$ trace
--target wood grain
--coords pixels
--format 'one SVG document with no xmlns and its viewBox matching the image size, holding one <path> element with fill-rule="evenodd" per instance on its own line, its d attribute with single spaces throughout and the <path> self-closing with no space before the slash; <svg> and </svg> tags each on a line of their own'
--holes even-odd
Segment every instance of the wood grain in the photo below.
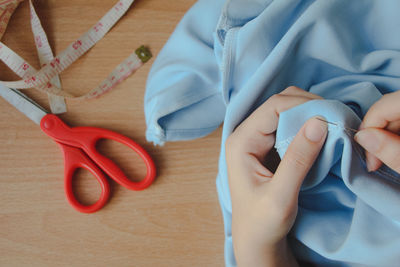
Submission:
<svg viewBox="0 0 400 267">
<path fill-rule="evenodd" d="M 154 159 L 159 173 L 154 184 L 145 191 L 133 192 L 111 182 L 112 194 L 110 201 L 100 212 L 88 215 L 77 212 L 68 205 L 63 190 L 63 161 L 61 152 L 55 143 L 41 132 L 38 127 L 2 99 L 0 103 L 0 266 L 223 266 L 223 225 L 216 194 L 215 181 L 220 143 L 220 129 L 207 137 L 193 141 L 171 143 L 156 147 L 146 142 L 143 103 L 146 79 L 154 58 L 111 92 L 98 99 L 85 102 L 68 101 L 68 112 L 60 117 L 71 126 L 93 126 L 106 128 L 125 134 L 144 146 Z M 132 7 L 111 32 L 77 62 L 61 74 L 63 88 L 74 93 L 84 93 L 95 87 L 117 65 L 135 49 L 142 44 L 148 45 L 156 56 L 181 18 L 196 0 L 136 0 Z M 68 1 L 38 0 L 34 3 L 55 54 L 59 53 L 97 21 L 115 4 L 116 0 L 72 0 Z M 30 27 L 28 2 L 24 1 L 17 9 L 2 40 L 35 67 L 39 66 Z M 100 150 L 117 161 L 130 176 L 143 174 L 143 165 L 136 156 L 127 149 L 109 142 L 102 142 Z M 99 189 L 94 179 L 87 172 L 79 172 L 75 185 L 80 199 L 86 203 L 94 202 L 99 193 Z M 26 93 L 48 109 L 47 96 L 30 89 Z M 16 76 L 1 63 L 0 80 L 18 80 Z"/>
</svg>

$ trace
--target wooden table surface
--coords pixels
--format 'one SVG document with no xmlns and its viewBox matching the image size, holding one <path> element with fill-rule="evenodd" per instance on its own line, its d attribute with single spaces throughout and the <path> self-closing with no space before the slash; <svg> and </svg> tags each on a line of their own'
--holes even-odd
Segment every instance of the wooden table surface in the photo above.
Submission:
<svg viewBox="0 0 400 267">
<path fill-rule="evenodd" d="M 109 93 L 98 99 L 84 102 L 67 101 L 68 112 L 60 116 L 70 126 L 92 126 L 105 128 L 124 134 L 141 144 L 154 159 L 157 166 L 158 175 L 153 185 L 142 192 L 130 191 L 111 181 L 112 194 L 109 202 L 102 210 L 93 214 L 81 214 L 70 207 L 64 195 L 63 180 L 63 160 L 60 148 L 31 121 L 1 98 L 0 103 L 0 266 L 223 266 L 223 224 L 216 192 L 215 181 L 220 143 L 220 129 L 205 138 L 193 141 L 169 143 L 162 147 L 156 147 L 145 141 L 145 124 L 143 106 L 146 78 L 154 59 L 179 21 L 195 0 L 136 0 L 127 13 L 97 45 L 61 74 L 63 88 L 72 93 L 81 94 L 93 88 L 107 76 L 109 72 L 140 45 L 146 44 L 155 56 L 133 75 Z M 96 22 L 115 4 L 117 0 L 71 0 L 67 1 L 35 0 L 34 4 L 54 52 L 58 54 Z M 38 69 L 39 64 L 30 27 L 28 1 L 24 1 L 15 12 L 2 41 Z M 99 145 L 101 151 L 118 162 L 129 176 L 144 175 L 144 166 L 133 153 L 121 145 L 105 141 Z M 100 190 L 95 179 L 84 170 L 77 174 L 74 185 L 82 202 L 91 203 L 98 197 Z M 47 96 L 29 88 L 26 93 L 43 106 L 48 108 Z M 19 80 L 2 62 L 0 72 L 0 80 Z"/>
</svg>

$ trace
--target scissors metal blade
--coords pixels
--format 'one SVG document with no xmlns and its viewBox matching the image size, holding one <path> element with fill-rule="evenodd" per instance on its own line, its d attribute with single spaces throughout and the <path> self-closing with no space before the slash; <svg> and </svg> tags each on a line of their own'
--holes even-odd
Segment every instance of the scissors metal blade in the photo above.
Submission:
<svg viewBox="0 0 400 267">
<path fill-rule="evenodd" d="M 325 122 L 329 124 L 336 125 L 334 126 L 339 126 L 339 124 L 337 123 L 328 121 L 317 117 L 318 120 Z M 358 132 L 358 130 L 348 127 L 342 126 L 345 130 L 349 131 L 354 133 L 354 134 Z"/>
<path fill-rule="evenodd" d="M 4 99 L 37 124 L 40 125 L 41 120 L 48 112 L 38 104 L 24 94 L 14 89 L 9 88 L 1 84 L 0 85 L 0 94 Z"/>
</svg>

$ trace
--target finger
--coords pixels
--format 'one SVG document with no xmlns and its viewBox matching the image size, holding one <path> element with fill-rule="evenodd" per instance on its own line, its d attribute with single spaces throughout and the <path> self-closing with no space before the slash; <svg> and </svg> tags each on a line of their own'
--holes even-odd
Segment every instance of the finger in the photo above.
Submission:
<svg viewBox="0 0 400 267">
<path fill-rule="evenodd" d="M 393 133 L 395 133 L 400 134 L 400 120 L 395 121 L 389 122 L 389 123 L 386 128 L 389 131 Z"/>
<path fill-rule="evenodd" d="M 373 104 L 366 114 L 360 127 L 362 129 L 370 127 L 379 128 L 385 128 L 389 122 L 400 120 L 400 109 L 398 105 L 400 102 L 400 90 L 394 93 L 386 94 L 379 100 Z"/>
<path fill-rule="evenodd" d="M 251 153 L 259 158 L 260 160 L 263 159 L 273 146 L 275 142 L 275 138 L 274 134 L 277 128 L 280 113 L 293 107 L 304 103 L 310 100 L 309 98 L 296 96 L 282 95 L 277 94 L 271 97 L 258 108 L 244 121 L 239 126 L 235 131 L 235 135 L 237 135 L 237 140 L 241 140 L 238 145 L 239 150 L 244 153 Z"/>
<path fill-rule="evenodd" d="M 243 147 L 243 142 L 249 142 L 248 139 L 254 138 L 250 136 L 239 135 L 235 132 L 226 140 L 225 147 L 226 158 L 228 165 L 232 165 L 232 169 L 236 168 L 241 169 L 247 168 L 243 173 L 248 173 L 257 172 L 267 177 L 271 177 L 272 173 L 264 168 L 262 164 L 256 155 L 250 151 L 246 152 Z M 257 148 L 265 146 L 267 150 L 269 146 L 273 146 L 273 143 L 269 145 L 270 140 L 264 137 L 265 141 L 258 144 Z"/>
<path fill-rule="evenodd" d="M 271 182 L 276 184 L 276 192 L 278 192 L 289 201 L 297 199 L 300 188 L 303 181 L 318 155 L 325 141 L 327 133 L 327 125 L 326 123 L 315 118 L 312 118 L 307 121 L 299 131 L 292 142 L 289 146 Z"/>
<path fill-rule="evenodd" d="M 370 172 L 378 170 L 382 165 L 383 164 L 381 160 L 380 160 L 375 156 L 367 151 L 365 151 L 366 160 L 367 170 Z"/>
<path fill-rule="evenodd" d="M 400 174 L 400 138 L 398 135 L 382 129 L 374 128 L 368 128 L 358 132 L 355 136 L 355 140 L 366 150 L 370 153 L 374 155 L 378 158 L 384 163 L 391 168 Z"/>
<path fill-rule="evenodd" d="M 312 99 L 324 99 L 318 95 L 311 93 L 300 88 L 295 86 L 290 86 L 278 94 L 285 95 L 299 96 L 306 97 Z"/>
<path fill-rule="evenodd" d="M 254 154 L 243 151 L 242 143 L 246 141 L 248 137 L 241 134 L 240 136 L 236 131 L 228 137 L 225 143 L 225 152 L 229 183 L 229 187 L 232 195 L 237 195 L 245 194 L 252 190 L 252 189 L 257 182 L 272 177 L 273 174 L 265 167 L 262 164 Z M 268 140 L 263 145 L 262 143 L 258 146 L 269 146 Z"/>
<path fill-rule="evenodd" d="M 275 133 L 278 123 L 279 113 L 310 100 L 309 98 L 294 96 L 273 95 L 257 109 L 244 121 L 236 129 L 227 139 L 225 145 L 226 150 L 225 152 L 231 190 L 236 190 L 235 188 L 251 189 L 257 182 L 273 175 L 271 171 L 266 168 L 262 163 L 264 159 L 275 143 Z"/>
</svg>

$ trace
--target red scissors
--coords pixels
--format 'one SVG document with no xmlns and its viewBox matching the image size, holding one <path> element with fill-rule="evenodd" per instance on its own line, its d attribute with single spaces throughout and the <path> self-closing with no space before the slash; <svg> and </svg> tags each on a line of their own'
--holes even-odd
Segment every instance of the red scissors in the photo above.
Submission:
<svg viewBox="0 0 400 267">
<path fill-rule="evenodd" d="M 64 185 L 67 198 L 69 202 L 76 210 L 86 213 L 92 213 L 103 207 L 109 198 L 110 191 L 110 187 L 104 173 L 121 185 L 132 190 L 143 190 L 152 184 L 156 174 L 156 169 L 153 161 L 146 151 L 140 146 L 132 140 L 123 135 L 105 129 L 90 127 L 69 127 L 63 121 L 53 114 L 49 114 L 39 105 L 22 93 L 17 90 L 6 87 L 0 84 L 0 95 L 11 104 L 41 127 L 42 131 L 52 138 L 62 149 L 64 154 L 65 170 L 65 181 Z M 96 143 L 99 139 L 109 139 L 114 140 L 123 144 L 134 150 L 144 161 L 147 169 L 147 173 L 144 179 L 139 182 L 134 182 L 128 179 L 122 171 L 114 162 L 100 154 L 95 147 Z M 91 205 L 82 205 L 75 197 L 72 186 L 72 181 L 75 171 L 79 168 L 83 168 L 88 170 L 95 176 L 101 187 L 101 195 L 97 202 Z"/>
</svg>

